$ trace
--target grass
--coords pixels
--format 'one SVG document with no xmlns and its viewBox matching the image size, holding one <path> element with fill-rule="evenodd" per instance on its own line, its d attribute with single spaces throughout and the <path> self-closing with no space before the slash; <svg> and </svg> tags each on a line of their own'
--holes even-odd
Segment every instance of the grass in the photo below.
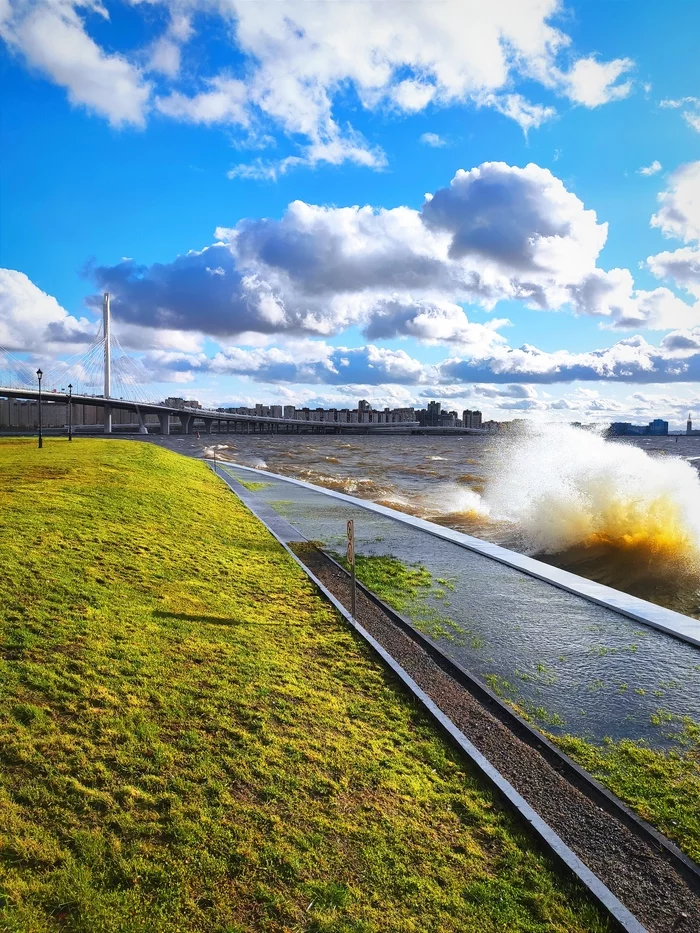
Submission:
<svg viewBox="0 0 700 933">
<path fill-rule="evenodd" d="M 140 442 L 81 440 L 72 444 L 48 439 L 40 452 L 31 441 L 0 441 L 2 532 L 0 544 L 0 928 L 7 933 L 244 933 L 329 933 L 606 930 L 608 926 L 578 886 L 557 874 L 521 828 L 317 592 L 294 562 L 205 465 Z"/>
<path fill-rule="evenodd" d="M 242 479 L 236 475 L 236 480 L 243 486 L 250 491 L 256 492 L 269 487 L 271 484 L 267 482 L 257 481 L 250 481 Z"/>
<path fill-rule="evenodd" d="M 434 580 L 432 573 L 422 565 L 409 565 L 392 555 L 364 555 L 356 554 L 355 561 L 357 579 L 387 604 L 398 612 L 410 614 L 410 619 L 415 627 L 434 639 L 443 639 L 451 641 L 462 641 L 470 633 L 435 608 L 430 598 L 443 600 L 443 605 L 448 605 L 445 590 L 455 589 L 450 581 L 443 579 Z M 334 557 L 348 570 L 347 558 L 335 552 Z"/>
<path fill-rule="evenodd" d="M 700 728 L 688 718 L 682 721 L 675 735 L 680 747 L 663 752 L 630 740 L 613 741 L 607 739 L 601 747 L 570 735 L 548 735 L 551 740 L 628 804 L 700 864 Z M 662 711 L 652 716 L 652 722 L 659 726 L 671 722 L 674 717 Z"/>
</svg>

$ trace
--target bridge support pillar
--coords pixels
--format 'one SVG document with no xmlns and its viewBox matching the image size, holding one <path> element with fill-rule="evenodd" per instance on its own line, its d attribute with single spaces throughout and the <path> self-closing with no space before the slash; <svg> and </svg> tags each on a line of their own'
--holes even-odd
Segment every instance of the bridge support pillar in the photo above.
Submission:
<svg viewBox="0 0 700 933">
<path fill-rule="evenodd" d="M 112 414 L 110 405 L 104 405 L 104 434 L 112 433 Z"/>
<path fill-rule="evenodd" d="M 212 424 L 213 424 L 212 420 L 204 420 L 204 423 L 205 433 L 210 434 L 212 433 Z"/>
<path fill-rule="evenodd" d="M 159 413 L 158 417 L 160 422 L 160 431 L 161 435 L 170 435 L 170 418 L 169 414 L 165 413 Z"/>
<path fill-rule="evenodd" d="M 182 433 L 187 434 L 191 433 L 193 420 L 193 415 L 186 413 L 180 413 L 179 416 L 182 428 Z"/>
</svg>

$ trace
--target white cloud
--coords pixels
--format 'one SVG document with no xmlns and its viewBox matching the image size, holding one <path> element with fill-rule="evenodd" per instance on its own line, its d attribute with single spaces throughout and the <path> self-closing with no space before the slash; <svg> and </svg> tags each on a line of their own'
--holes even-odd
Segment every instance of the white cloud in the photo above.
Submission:
<svg viewBox="0 0 700 933">
<path fill-rule="evenodd" d="M 662 99 L 659 104 L 660 108 L 677 109 L 682 107 L 685 105 L 700 106 L 700 98 L 689 96 L 678 99 Z"/>
<path fill-rule="evenodd" d="M 172 17 L 167 31 L 152 44 L 149 53 L 148 70 L 159 73 L 173 79 L 179 75 L 181 60 L 181 47 L 194 35 L 190 17 L 176 12 Z"/>
<path fill-rule="evenodd" d="M 192 97 L 175 92 L 166 97 L 156 98 L 156 108 L 165 115 L 190 122 L 208 125 L 218 123 L 234 123 L 246 127 L 250 121 L 247 106 L 247 87 L 243 81 L 219 76 L 209 82 L 210 89 Z"/>
<path fill-rule="evenodd" d="M 628 269 L 601 270 L 596 263 L 607 236 L 607 226 L 548 170 L 532 164 L 522 168 L 486 162 L 470 171 L 458 171 L 449 185 L 426 197 L 422 208 L 327 207 L 293 201 L 279 220 L 250 218 L 216 232 L 217 244 L 146 268 L 131 260 L 93 270 L 100 288 L 114 293 L 114 314 L 127 322 L 179 331 L 190 330 L 217 336 L 246 332 L 330 335 L 358 325 L 370 339 L 410 336 L 423 341 L 469 346 L 476 355 L 504 340 L 497 331 L 508 322 L 475 323 L 459 305 L 470 302 L 490 311 L 501 300 L 516 300 L 539 310 L 572 309 L 576 314 L 595 316 L 609 328 L 678 327 L 694 323 L 693 310 L 666 288 L 638 290 Z"/>
<path fill-rule="evenodd" d="M 119 53 L 107 50 L 120 38 L 99 0 L 10 0 L 1 35 L 28 63 L 68 90 L 70 99 L 107 117 L 114 124 L 144 124 L 154 87 L 144 78 L 144 69 L 159 79 L 155 110 L 176 120 L 254 128 L 259 139 L 273 126 L 299 143 L 299 152 L 276 167 L 255 162 L 246 175 L 240 166 L 232 170 L 239 177 L 272 177 L 299 165 L 336 164 L 349 161 L 375 169 L 384 166 L 384 155 L 337 116 L 338 103 L 347 101 L 373 111 L 386 109 L 405 115 L 424 111 L 429 107 L 471 104 L 493 107 L 529 130 L 554 117 L 554 107 L 527 100 L 515 89 L 518 81 L 528 80 L 589 107 L 625 96 L 632 85 L 617 81 L 633 65 L 625 57 L 602 63 L 591 57 L 575 58 L 568 35 L 552 23 L 560 12 L 560 0 L 503 0 L 485 5 L 481 0 L 444 0 L 437 2 L 310 3 L 303 0 L 261 4 L 236 0 L 212 6 L 209 0 L 162 0 L 170 15 L 169 25 L 143 49 Z M 181 69 L 181 50 L 203 17 L 220 17 L 221 32 L 229 38 L 232 69 L 215 74 Z M 153 29 L 148 4 L 133 2 L 132 16 L 142 7 L 146 30 Z M 565 73 L 559 63 L 564 53 L 574 65 Z M 88 32 L 89 26 L 102 37 L 103 47 Z M 94 14 L 102 18 L 99 30 L 94 29 Z"/>
<path fill-rule="evenodd" d="M 617 84 L 619 77 L 633 68 L 635 63 L 626 58 L 601 63 L 592 57 L 579 59 L 568 73 L 562 76 L 565 83 L 567 96 L 573 101 L 589 108 L 593 108 L 609 102 L 627 97 L 633 88 L 630 80 Z"/>
<path fill-rule="evenodd" d="M 695 161 L 681 166 L 671 175 L 668 188 L 659 194 L 658 199 L 661 208 L 651 217 L 651 227 L 659 227 L 665 236 L 678 238 L 687 243 L 700 240 L 700 161 Z"/>
<path fill-rule="evenodd" d="M 484 96 L 480 102 L 493 108 L 504 115 L 512 119 L 520 125 L 526 135 L 530 129 L 535 129 L 556 116 L 556 109 L 551 106 L 545 106 L 529 102 L 521 94 L 512 93 L 501 95 L 491 94 Z"/>
<path fill-rule="evenodd" d="M 687 96 L 677 99 L 665 99 L 660 102 L 659 106 L 663 108 L 676 109 L 687 107 L 682 113 L 682 117 L 691 129 L 700 132 L 700 98 L 692 96 Z"/>
<path fill-rule="evenodd" d="M 333 347 L 322 341 L 307 341 L 298 346 L 244 349 L 230 346 L 209 359 L 203 355 L 157 351 L 146 354 L 143 361 L 145 366 L 160 374 L 166 371 L 241 375 L 258 382 L 274 384 L 372 385 L 425 386 L 420 396 L 459 398 L 471 394 L 479 397 L 512 399 L 522 407 L 533 400 L 548 397 L 544 392 L 539 396 L 534 386 L 572 383 L 576 381 L 630 384 L 697 383 L 700 379 L 700 327 L 670 332 L 656 347 L 639 336 L 624 339 L 607 348 L 579 353 L 563 350 L 547 352 L 527 344 L 517 348 L 496 345 L 485 358 L 452 357 L 436 364 L 423 363 L 403 351 L 369 345 L 358 347 Z M 589 409 L 599 403 L 596 392 L 582 389 L 580 394 Z"/>
<path fill-rule="evenodd" d="M 688 111 L 683 113 L 683 118 L 690 127 L 695 131 L 700 133 L 700 112 L 692 112 Z"/>
<path fill-rule="evenodd" d="M 700 161 L 683 165 L 672 174 L 668 188 L 659 194 L 660 209 L 651 219 L 651 225 L 660 228 L 665 236 L 678 238 L 687 243 L 700 243 Z M 699 300 L 689 309 L 689 319 L 685 324 L 690 325 L 700 322 L 700 250 L 691 245 L 671 251 L 666 251 L 647 257 L 646 265 L 657 278 L 669 279 Z"/>
<path fill-rule="evenodd" d="M 664 337 L 658 347 L 647 343 L 640 335 L 624 339 L 606 349 L 577 353 L 564 350 L 549 353 L 529 345 L 516 348 L 496 348 L 492 357 L 487 360 L 449 359 L 436 366 L 440 380 L 450 384 L 457 382 L 475 382 L 544 384 L 579 381 L 603 381 L 632 383 L 695 382 L 700 381 L 700 326 L 689 329 L 674 331 Z"/>
<path fill-rule="evenodd" d="M 145 123 L 150 87 L 139 68 L 121 55 L 106 53 L 86 32 L 84 20 L 77 11 L 80 7 L 107 20 L 109 14 L 98 0 L 38 0 L 15 0 L 8 5 L 5 18 L 0 23 L 0 35 L 10 47 L 23 55 L 29 65 L 66 89 L 71 102 L 106 117 L 112 125 L 134 124 L 139 126 Z"/>
<path fill-rule="evenodd" d="M 639 168 L 637 173 L 646 176 L 650 176 L 655 174 L 662 170 L 662 165 L 658 160 L 654 160 L 652 163 L 647 166 Z"/>
<path fill-rule="evenodd" d="M 69 314 L 55 299 L 38 288 L 24 273 L 9 269 L 0 269 L 0 345 L 11 352 L 34 351 L 48 352 L 55 350 L 65 351 L 73 346 L 90 342 L 97 333 L 96 323 L 85 318 L 77 319 Z"/>
<path fill-rule="evenodd" d="M 700 299 L 700 250 L 690 247 L 685 247 L 672 251 L 665 251 L 647 258 L 646 265 L 658 279 L 671 279 L 679 286 Z M 700 309 L 697 314 L 700 320 Z"/>
<path fill-rule="evenodd" d="M 435 148 L 444 147 L 446 144 L 446 140 L 438 134 L 430 132 L 425 132 L 420 137 L 420 142 L 428 146 Z"/>
</svg>

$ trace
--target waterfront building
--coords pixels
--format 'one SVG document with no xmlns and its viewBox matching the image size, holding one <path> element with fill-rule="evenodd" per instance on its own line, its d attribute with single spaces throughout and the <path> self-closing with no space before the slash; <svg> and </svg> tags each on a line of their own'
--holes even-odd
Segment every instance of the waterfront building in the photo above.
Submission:
<svg viewBox="0 0 700 933">
<path fill-rule="evenodd" d="M 202 407 L 199 401 L 193 399 L 189 400 L 179 397 L 169 397 L 164 399 L 163 404 L 175 408 L 194 408 L 201 409 Z"/>
<path fill-rule="evenodd" d="M 38 430 L 38 400 L 0 399 L 0 430 Z M 69 419 L 67 402 L 42 401 L 42 426 L 47 429 L 67 427 Z M 76 429 L 83 427 L 101 427 L 104 423 L 104 410 L 102 406 L 84 405 L 80 403 L 73 403 L 73 424 Z M 136 426 L 138 420 L 134 412 L 112 408 L 112 425 L 117 426 Z M 144 419 L 147 424 L 159 424 L 158 415 L 147 415 Z"/>
<path fill-rule="evenodd" d="M 466 428 L 482 428 L 482 412 L 478 410 L 464 410 L 462 416 L 462 426 Z"/>
<path fill-rule="evenodd" d="M 689 412 L 688 416 L 686 432 L 686 436 L 700 436 L 700 429 L 693 429 L 692 422 L 691 413 Z"/>
<path fill-rule="evenodd" d="M 668 422 L 661 419 L 655 419 L 646 425 L 637 425 L 625 422 L 617 422 L 611 423 L 608 433 L 612 436 L 668 436 Z"/>
</svg>

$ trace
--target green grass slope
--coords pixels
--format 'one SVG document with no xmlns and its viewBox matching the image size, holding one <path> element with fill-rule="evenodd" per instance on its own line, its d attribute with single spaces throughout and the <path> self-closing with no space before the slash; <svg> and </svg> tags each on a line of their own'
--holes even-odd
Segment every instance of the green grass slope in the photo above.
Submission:
<svg viewBox="0 0 700 933">
<path fill-rule="evenodd" d="M 287 554 L 205 466 L 147 444 L 80 439 L 72 444 L 51 439 L 40 452 L 31 441 L 0 441 L 0 930 L 27 933 L 68 930 L 77 933 L 297 931 L 320 933 L 589 930 L 608 929 L 580 889 L 559 876 L 364 646 L 321 598 Z"/>
</svg>

